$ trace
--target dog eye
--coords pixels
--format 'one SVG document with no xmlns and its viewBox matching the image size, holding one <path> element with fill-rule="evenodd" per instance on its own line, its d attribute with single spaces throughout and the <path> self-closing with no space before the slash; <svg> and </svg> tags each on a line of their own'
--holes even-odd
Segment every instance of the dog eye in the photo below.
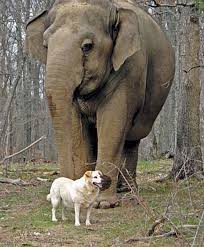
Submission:
<svg viewBox="0 0 204 247">
<path fill-rule="evenodd" d="M 94 176 L 95 179 L 97 179 L 97 176 Z"/>
</svg>

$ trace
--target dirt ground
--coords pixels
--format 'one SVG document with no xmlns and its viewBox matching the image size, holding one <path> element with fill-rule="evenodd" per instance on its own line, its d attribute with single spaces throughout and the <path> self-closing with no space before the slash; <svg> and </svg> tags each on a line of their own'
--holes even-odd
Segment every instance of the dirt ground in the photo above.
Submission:
<svg viewBox="0 0 204 247">
<path fill-rule="evenodd" d="M 46 195 L 48 194 L 51 183 L 58 176 L 58 168 L 56 164 L 14 164 L 9 166 L 9 178 L 20 178 L 30 183 L 30 185 L 22 186 L 0 183 L 0 246 L 10 247 L 17 246 L 41 246 L 45 247 L 50 246 L 96 247 L 121 246 L 159 247 L 188 246 L 204 246 L 204 220 L 202 216 L 204 208 L 204 182 L 191 179 L 177 182 L 167 181 L 159 183 L 155 180 L 166 174 L 171 166 L 171 160 L 160 160 L 149 162 L 140 161 L 137 180 L 139 187 L 139 195 L 142 200 L 143 205 L 146 205 L 146 209 L 136 201 L 135 194 L 128 193 L 120 194 L 120 207 L 109 209 L 94 209 L 92 215 L 92 226 L 86 227 L 84 223 L 86 214 L 82 214 L 81 227 L 74 227 L 74 212 L 72 210 L 67 213 L 67 221 L 62 222 L 60 218 L 60 209 L 58 213 L 59 222 L 55 223 L 51 222 L 51 206 L 46 200 Z M 129 239 L 137 237 L 141 238 L 147 236 L 147 232 L 153 225 L 155 221 L 151 216 L 148 209 L 154 212 L 157 220 L 164 215 L 165 219 L 164 223 L 158 225 L 155 229 L 154 235 L 160 235 L 172 230 L 176 232 L 176 235 L 167 237 L 154 237 L 146 239 L 142 241 L 132 241 Z M 1 170 L 0 177 L 3 177 Z"/>
</svg>

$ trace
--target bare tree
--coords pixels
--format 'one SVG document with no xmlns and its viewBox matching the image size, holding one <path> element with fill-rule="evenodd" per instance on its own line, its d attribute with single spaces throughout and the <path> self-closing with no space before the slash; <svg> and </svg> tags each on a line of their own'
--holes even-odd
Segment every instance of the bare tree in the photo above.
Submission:
<svg viewBox="0 0 204 247">
<path fill-rule="evenodd" d="M 23 50 L 26 24 L 29 18 L 33 16 L 43 9 L 49 7 L 54 1 L 41 1 L 21 0 L 17 1 L 9 0 L 2 0 L 0 3 L 0 74 L 0 157 L 2 158 L 18 151 L 33 142 L 41 136 L 46 134 L 47 138 L 45 142 L 40 143 L 27 152 L 15 157 L 17 161 L 25 160 L 29 160 L 33 158 L 37 158 L 56 159 L 56 154 L 52 139 L 52 130 L 46 98 L 44 91 L 44 66 L 29 58 L 25 57 Z"/>
<path fill-rule="evenodd" d="M 200 62 L 199 58 L 200 44 L 200 32 L 198 12 L 196 8 L 191 6 L 187 6 L 184 8 L 180 9 L 180 41 L 180 73 L 181 77 L 179 98 L 180 102 L 178 112 L 177 136 L 176 143 L 176 153 L 173 167 L 171 173 L 172 177 L 176 179 L 181 179 L 195 174 L 200 177 L 203 172 L 203 168 L 200 137 L 200 96 L 201 90 L 199 76 L 199 68 Z"/>
</svg>

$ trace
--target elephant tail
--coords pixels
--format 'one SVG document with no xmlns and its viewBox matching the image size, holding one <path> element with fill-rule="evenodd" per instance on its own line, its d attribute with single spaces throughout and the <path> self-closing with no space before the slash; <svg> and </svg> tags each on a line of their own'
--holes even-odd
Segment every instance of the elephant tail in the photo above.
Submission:
<svg viewBox="0 0 204 247">
<path fill-rule="evenodd" d="M 47 201 L 51 201 L 51 197 L 49 193 L 47 196 Z"/>
</svg>

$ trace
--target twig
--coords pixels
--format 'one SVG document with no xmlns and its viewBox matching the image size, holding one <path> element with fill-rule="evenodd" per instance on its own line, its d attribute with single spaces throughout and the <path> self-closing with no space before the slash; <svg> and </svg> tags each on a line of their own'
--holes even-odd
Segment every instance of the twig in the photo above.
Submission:
<svg viewBox="0 0 204 247">
<path fill-rule="evenodd" d="M 177 228 L 186 228 L 197 229 L 197 227 L 198 229 L 198 225 L 178 225 Z M 199 227 L 202 228 L 204 227 L 204 225 L 200 225 Z"/>
<path fill-rule="evenodd" d="M 204 68 L 204 65 L 196 65 L 198 66 L 194 66 L 187 70 L 182 70 L 186 73 L 188 73 L 192 70 L 198 68 Z"/>
<path fill-rule="evenodd" d="M 192 247 L 194 247 L 196 243 L 196 239 L 200 228 L 201 226 L 202 221 L 204 217 L 204 210 L 203 210 L 199 223 L 197 227 L 197 229 L 194 237 L 193 242 L 191 246 Z"/>
<path fill-rule="evenodd" d="M 41 182 L 47 182 L 48 180 L 48 179 L 37 177 L 36 179 Z"/>
<path fill-rule="evenodd" d="M 160 183 L 170 180 L 171 178 L 170 174 L 168 174 L 155 180 L 155 182 Z"/>
<path fill-rule="evenodd" d="M 152 240 L 160 238 L 173 236 L 177 236 L 177 235 L 176 231 L 172 230 L 173 231 L 170 231 L 166 233 L 159 235 L 152 236 L 146 237 L 141 237 L 131 238 L 126 241 L 126 243 L 130 243 L 134 242 L 143 241 Z"/>
<path fill-rule="evenodd" d="M 34 185 L 34 184 L 27 182 L 26 182 L 23 180 L 19 178 L 17 179 L 2 178 L 0 178 L 0 183 L 6 183 L 16 185 L 23 186 L 30 185 Z"/>
<path fill-rule="evenodd" d="M 32 143 L 28 146 L 21 150 L 11 155 L 7 156 L 1 161 L 0 160 L 0 164 L 5 162 L 7 160 L 23 152 L 27 150 L 36 144 L 41 141 L 41 140 L 46 138 L 47 137 L 43 136 L 41 137 Z"/>
<path fill-rule="evenodd" d="M 4 157 L 4 159 L 0 161 L 0 165 L 1 163 L 4 167 L 3 170 L 4 168 L 4 172 L 7 177 L 7 166 L 5 164 L 6 160 L 7 160 L 17 155 L 22 153 L 23 152 L 27 150 L 36 144 L 41 141 L 41 140 L 46 138 L 46 136 L 43 136 L 41 137 L 37 140 L 32 143 L 28 146 L 21 150 L 11 155 Z"/>
<path fill-rule="evenodd" d="M 157 226 L 164 223 L 166 219 L 164 218 L 166 217 L 161 217 L 160 219 L 156 220 L 149 230 L 148 230 L 147 234 L 148 236 L 152 236 L 154 233 Z"/>
<path fill-rule="evenodd" d="M 164 233 L 164 234 L 157 235 L 153 236 L 145 237 L 141 237 L 131 238 L 125 241 L 127 243 L 137 242 L 142 241 L 154 240 L 154 239 L 166 237 L 176 236 L 178 235 L 177 231 L 173 230 L 172 231 Z M 196 225 L 179 225 L 181 226 L 177 226 L 177 228 L 190 228 L 194 229 L 198 228 L 198 226 Z M 199 227 L 203 227 L 204 227 L 204 225 L 200 225 Z M 192 245 L 191 247 L 193 247 Z"/>
<path fill-rule="evenodd" d="M 185 7 L 194 7 L 195 5 L 195 3 L 191 2 L 193 3 L 183 3 L 167 4 L 163 4 L 159 2 L 161 1 L 156 0 L 152 1 L 155 3 L 151 4 L 147 4 L 147 6 L 155 8 L 160 7 L 180 7 L 178 6 Z"/>
<path fill-rule="evenodd" d="M 200 180 L 198 181 L 204 180 L 204 176 L 202 172 L 196 172 L 198 173 L 194 173 L 194 177 L 198 180 Z"/>
<path fill-rule="evenodd" d="M 13 87 L 6 103 L 3 110 L 2 122 L 0 126 L 1 131 L 0 132 L 0 144 L 1 144 L 4 137 L 5 130 L 8 119 L 8 118 L 10 111 L 11 107 L 16 91 L 16 89 L 20 80 L 22 76 L 22 72 L 24 67 L 25 61 L 25 56 L 17 74 L 17 76 L 15 80 L 14 79 Z"/>
<path fill-rule="evenodd" d="M 120 168 L 118 167 L 114 164 L 109 162 L 109 164 L 113 166 L 117 169 L 118 169 L 119 173 L 120 173 L 130 189 L 132 194 L 133 194 L 136 199 L 140 205 L 144 208 L 146 212 L 151 218 L 155 220 L 156 218 L 154 211 L 150 208 L 143 198 L 142 198 L 135 192 L 138 190 L 133 190 L 132 186 L 131 185 L 127 179 L 124 175 Z M 124 164 L 123 165 L 124 167 Z"/>
<path fill-rule="evenodd" d="M 168 222 L 172 227 L 178 236 L 179 234 L 183 240 L 188 243 L 188 242 L 184 236 L 181 232 L 182 231 L 179 231 L 178 227 L 172 222 L 170 218 L 166 217 L 165 217 Z"/>
</svg>

